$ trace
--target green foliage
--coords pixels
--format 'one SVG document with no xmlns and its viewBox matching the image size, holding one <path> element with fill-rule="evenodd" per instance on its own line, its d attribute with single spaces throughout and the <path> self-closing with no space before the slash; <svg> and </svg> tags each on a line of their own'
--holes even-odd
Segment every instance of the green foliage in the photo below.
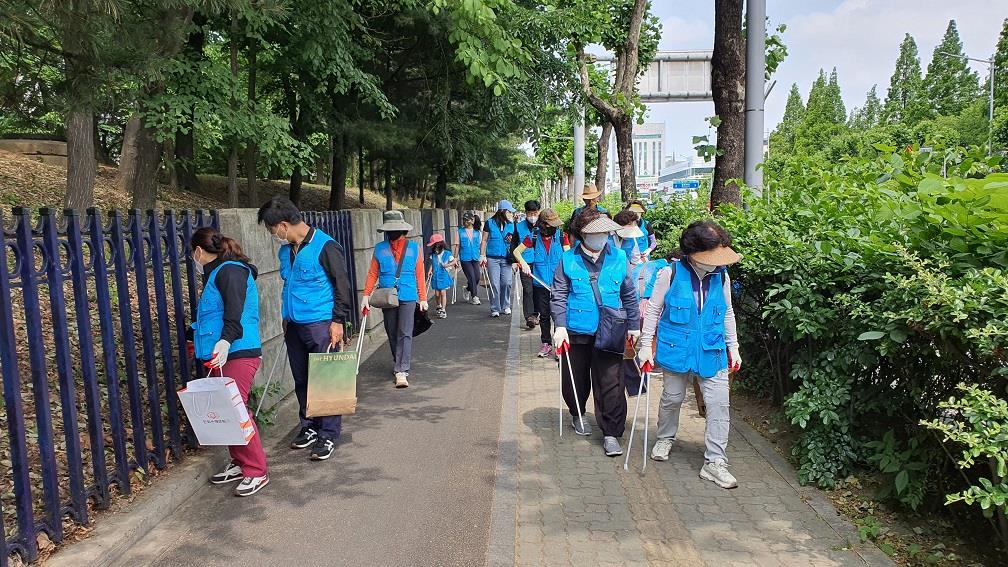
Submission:
<svg viewBox="0 0 1008 567">
<path fill-rule="evenodd" d="M 950 20 L 943 40 L 936 46 L 924 80 L 924 90 L 934 112 L 938 115 L 956 115 L 961 112 L 978 97 L 980 91 L 977 73 L 971 70 L 963 52 L 963 45 L 958 33 L 955 20 Z"/>
<path fill-rule="evenodd" d="M 891 77 L 889 88 L 883 108 L 882 121 L 888 124 L 900 122 L 909 124 L 922 119 L 929 117 L 930 109 L 921 73 L 921 67 L 916 43 L 911 35 L 907 33 L 901 45 L 894 73 Z"/>
<path fill-rule="evenodd" d="M 999 108 L 1008 108 L 1008 81 L 1003 80 L 1002 78 L 1008 69 L 1008 18 L 1005 18 L 997 43 L 993 59 L 998 72 L 995 78 L 995 106 Z M 1008 144 L 1002 144 L 1002 148 L 1008 147 Z"/>
</svg>

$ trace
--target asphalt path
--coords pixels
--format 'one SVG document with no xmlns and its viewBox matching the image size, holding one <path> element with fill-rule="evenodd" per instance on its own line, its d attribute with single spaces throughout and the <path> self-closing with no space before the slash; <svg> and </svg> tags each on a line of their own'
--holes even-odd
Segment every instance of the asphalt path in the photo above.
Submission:
<svg viewBox="0 0 1008 567">
<path fill-rule="evenodd" d="M 391 355 L 385 344 L 360 366 L 357 414 L 344 418 L 343 434 L 330 461 L 309 462 L 307 451 L 287 448 L 294 431 L 267 444 L 271 483 L 252 498 L 233 497 L 234 484 L 206 488 L 154 531 L 120 565 L 139 566 L 377 565 L 479 565 L 485 562 L 490 531 L 504 372 L 510 324 L 509 318 L 490 319 L 487 306 L 460 304 L 449 306 L 449 319 L 436 320 L 433 328 L 415 340 L 409 389 L 394 389 Z"/>
</svg>

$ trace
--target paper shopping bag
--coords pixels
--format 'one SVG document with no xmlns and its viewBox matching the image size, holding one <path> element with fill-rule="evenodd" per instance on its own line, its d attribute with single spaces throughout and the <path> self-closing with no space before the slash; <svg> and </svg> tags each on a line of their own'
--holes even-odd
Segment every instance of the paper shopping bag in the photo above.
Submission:
<svg viewBox="0 0 1008 567">
<path fill-rule="evenodd" d="M 234 379 L 223 377 L 209 377 L 188 382 L 185 388 L 178 392 L 178 396 L 201 445 L 246 445 L 255 434 L 255 429 Z"/>
<path fill-rule="evenodd" d="M 357 351 L 318 353 L 309 354 L 309 362 L 306 417 L 345 415 L 355 413 L 357 400 L 356 393 Z"/>
</svg>

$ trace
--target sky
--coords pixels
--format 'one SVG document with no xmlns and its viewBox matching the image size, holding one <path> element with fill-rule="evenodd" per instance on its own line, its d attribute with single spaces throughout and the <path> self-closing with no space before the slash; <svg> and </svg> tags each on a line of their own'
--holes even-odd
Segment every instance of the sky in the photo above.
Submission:
<svg viewBox="0 0 1008 567">
<path fill-rule="evenodd" d="M 1008 15 L 1008 0 L 766 0 L 771 30 L 781 23 L 788 25 L 783 37 L 789 53 L 773 78 L 777 83 L 766 102 L 765 128 L 770 131 L 781 119 L 791 84 L 796 82 L 804 100 L 821 67 L 828 73 L 835 65 L 847 110 L 863 105 L 866 93 L 876 83 L 880 98 L 884 99 L 904 35 L 909 32 L 916 40 L 924 72 L 936 46 L 941 40 L 950 19 L 955 19 L 967 56 L 986 59 L 992 55 L 1004 20 Z M 713 49 L 714 0 L 652 0 L 652 12 L 662 20 L 661 50 Z M 648 121 L 666 122 L 669 146 L 678 155 L 693 154 L 692 136 L 707 134 L 706 117 L 714 114 L 713 102 L 678 102 L 649 105 Z M 972 63 L 983 82 L 987 76 L 986 64 Z"/>
</svg>

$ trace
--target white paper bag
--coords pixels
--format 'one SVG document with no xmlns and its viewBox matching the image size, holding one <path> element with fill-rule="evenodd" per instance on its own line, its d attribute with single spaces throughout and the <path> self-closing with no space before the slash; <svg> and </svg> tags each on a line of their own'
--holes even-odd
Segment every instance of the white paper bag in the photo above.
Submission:
<svg viewBox="0 0 1008 567">
<path fill-rule="evenodd" d="M 190 381 L 185 388 L 178 392 L 179 398 L 201 445 L 247 445 L 256 432 L 234 379 L 223 377 L 209 377 Z"/>
</svg>

